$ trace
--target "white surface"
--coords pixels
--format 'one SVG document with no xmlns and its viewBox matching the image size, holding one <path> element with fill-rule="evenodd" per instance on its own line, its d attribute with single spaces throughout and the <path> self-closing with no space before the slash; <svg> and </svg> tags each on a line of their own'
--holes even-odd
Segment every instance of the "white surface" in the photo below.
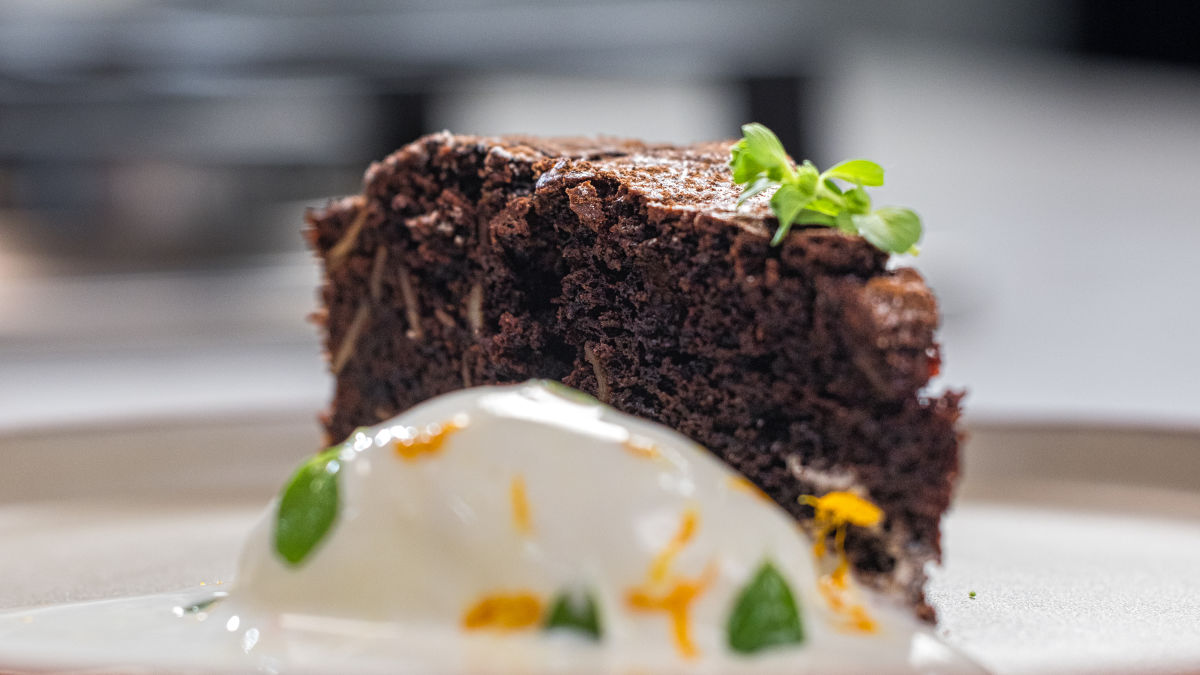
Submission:
<svg viewBox="0 0 1200 675">
<path fill-rule="evenodd" d="M 233 577 L 239 545 L 261 513 L 264 505 L 245 502 L 235 504 L 106 499 L 8 504 L 0 507 L 0 578 L 7 580 L 0 595 L 0 608 L 77 602 L 187 589 L 199 592 L 220 588 Z"/>
<path fill-rule="evenodd" d="M 1109 513 L 997 503 L 962 504 L 945 524 L 947 566 L 930 585 L 929 598 L 941 613 L 942 636 L 999 672 L 1107 672 L 1196 671 L 1200 666 L 1200 520 L 1174 518 L 1175 514 L 1126 516 Z M 1148 501 L 1156 499 L 1153 490 L 1139 496 Z"/>
</svg>

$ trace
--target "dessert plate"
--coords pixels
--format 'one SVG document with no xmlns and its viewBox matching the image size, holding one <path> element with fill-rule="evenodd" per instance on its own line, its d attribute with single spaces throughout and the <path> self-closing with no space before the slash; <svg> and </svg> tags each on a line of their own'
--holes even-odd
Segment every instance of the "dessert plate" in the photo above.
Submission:
<svg viewBox="0 0 1200 675">
<path fill-rule="evenodd" d="M 934 575 L 928 594 L 940 613 L 939 636 L 993 672 L 1176 672 L 1200 669 L 1200 503 L 1200 435 L 1132 430 L 991 425 L 974 427 L 964 460 L 967 470 L 955 508 L 945 521 L 945 566 Z M 74 427 L 0 436 L 0 452 L 8 467 L 0 476 L 0 579 L 0 612 L 34 621 L 41 615 L 33 607 L 170 592 L 189 597 L 218 591 L 230 580 L 241 542 L 288 471 L 312 450 L 319 433 L 310 415 L 283 413 L 234 419 L 176 419 L 138 425 Z M 0 669 L 104 666 L 83 649 L 66 642 L 51 649 L 0 643 Z M 174 663 L 151 644 L 130 643 L 126 661 L 156 672 Z"/>
</svg>

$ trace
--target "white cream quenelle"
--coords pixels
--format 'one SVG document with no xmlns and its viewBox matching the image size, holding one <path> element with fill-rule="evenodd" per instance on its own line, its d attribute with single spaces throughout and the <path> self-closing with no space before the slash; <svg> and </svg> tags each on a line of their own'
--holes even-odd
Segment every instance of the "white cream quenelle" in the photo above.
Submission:
<svg viewBox="0 0 1200 675">
<path fill-rule="evenodd" d="M 304 631 L 312 638 L 279 645 L 281 651 L 327 647 L 369 654 L 385 643 L 388 656 L 416 669 L 477 670 L 689 668 L 726 672 L 732 668 L 809 668 L 902 667 L 909 661 L 918 629 L 908 609 L 877 602 L 853 588 L 833 588 L 815 561 L 812 544 L 789 515 L 703 448 L 667 428 L 623 414 L 556 383 L 532 382 L 516 386 L 475 388 L 432 399 L 383 424 L 364 429 L 302 470 L 256 529 L 245 549 L 233 598 L 245 613 L 257 617 L 260 636 Z M 317 489 L 307 474 L 323 485 L 336 485 L 336 512 L 319 517 L 305 511 Z M 289 516 L 317 523 L 315 529 L 287 523 Z"/>
<path fill-rule="evenodd" d="M 343 443 L 305 462 L 289 480 L 248 538 L 229 596 L 210 598 L 158 596 L 42 610 L 35 626 L 0 622 L 0 638 L 91 641 L 99 655 L 141 649 L 156 666 L 285 672 L 535 673 L 540 672 L 978 672 L 903 608 L 860 589 L 841 572 L 837 550 L 821 553 L 786 512 L 703 448 L 670 429 L 620 413 L 560 384 L 535 381 L 513 386 L 473 388 L 435 398 L 377 426 L 360 429 Z M 882 516 L 868 501 L 846 492 L 812 500 L 827 527 L 868 526 Z"/>
</svg>

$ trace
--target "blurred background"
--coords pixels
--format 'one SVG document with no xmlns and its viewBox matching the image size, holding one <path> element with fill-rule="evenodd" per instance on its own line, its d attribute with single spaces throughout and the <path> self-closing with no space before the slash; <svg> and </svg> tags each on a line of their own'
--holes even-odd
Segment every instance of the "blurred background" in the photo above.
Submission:
<svg viewBox="0 0 1200 675">
<path fill-rule="evenodd" d="M 915 260 L 944 303 L 945 385 L 968 385 L 971 420 L 1123 424 L 1200 429 L 1200 209 L 1200 3 L 1042 0 L 785 1 L 781 0 L 448 0 L 444 1 L 0 0 L 0 430 L 126 419 L 168 418 L 201 410 L 226 414 L 321 408 L 330 393 L 315 330 L 303 320 L 314 307 L 318 272 L 299 235 L 304 209 L 357 190 L 365 164 L 425 132 L 446 128 L 464 133 L 614 134 L 677 142 L 735 137 L 740 123 L 757 119 L 776 130 L 792 153 L 823 165 L 857 155 L 881 162 L 890 173 L 878 200 L 916 207 L 927 223 L 922 255 Z"/>
</svg>

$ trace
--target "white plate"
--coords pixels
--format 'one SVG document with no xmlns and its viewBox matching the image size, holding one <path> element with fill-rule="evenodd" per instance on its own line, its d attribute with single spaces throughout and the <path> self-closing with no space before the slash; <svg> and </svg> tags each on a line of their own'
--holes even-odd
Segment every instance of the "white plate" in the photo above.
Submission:
<svg viewBox="0 0 1200 675">
<path fill-rule="evenodd" d="M 928 593 L 940 612 L 939 633 L 995 673 L 1042 672 L 1131 672 L 1200 670 L 1200 436 L 1113 429 L 976 428 L 964 459 L 966 474 L 956 506 L 945 522 L 946 566 L 935 574 Z M 231 575 L 241 539 L 295 462 L 314 450 L 318 433 L 310 415 L 299 414 L 229 420 L 182 420 L 139 426 L 77 428 L 0 437 L 0 454 L 7 466 L 0 476 L 0 606 L 4 610 L 160 592 L 218 589 Z M 69 644 L 46 658 L 72 661 Z"/>
</svg>

